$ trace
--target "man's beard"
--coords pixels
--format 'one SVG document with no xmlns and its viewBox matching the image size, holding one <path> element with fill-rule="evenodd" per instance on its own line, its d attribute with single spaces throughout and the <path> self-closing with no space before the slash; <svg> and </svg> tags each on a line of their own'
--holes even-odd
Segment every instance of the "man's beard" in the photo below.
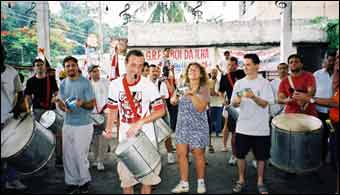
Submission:
<svg viewBox="0 0 340 195">
<path fill-rule="evenodd" d="M 296 68 L 295 70 L 291 70 L 292 73 L 297 73 L 301 72 L 302 68 Z"/>
</svg>

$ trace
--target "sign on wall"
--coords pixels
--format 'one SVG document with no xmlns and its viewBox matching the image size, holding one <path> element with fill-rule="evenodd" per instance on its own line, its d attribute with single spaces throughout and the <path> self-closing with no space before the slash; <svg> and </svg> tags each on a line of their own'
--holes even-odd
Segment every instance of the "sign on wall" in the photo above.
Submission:
<svg viewBox="0 0 340 195">
<path fill-rule="evenodd" d="M 191 62 L 197 62 L 203 65 L 204 67 L 209 68 L 218 64 L 224 59 L 223 53 L 227 50 L 229 51 L 231 56 L 237 57 L 239 61 L 240 68 L 243 68 L 243 56 L 248 53 L 256 53 L 259 57 L 261 61 L 260 71 L 276 71 L 277 64 L 281 63 L 280 62 L 280 47 L 273 47 L 266 49 L 246 49 L 230 48 L 226 47 L 222 48 L 208 47 L 202 47 L 198 48 L 172 48 L 170 52 L 170 57 L 175 67 L 175 71 L 176 77 L 180 75 L 182 71 L 184 72 L 185 66 Z M 163 48 L 135 48 L 140 50 L 144 52 L 145 59 L 149 64 L 153 64 L 158 65 L 162 59 L 163 53 Z"/>
</svg>

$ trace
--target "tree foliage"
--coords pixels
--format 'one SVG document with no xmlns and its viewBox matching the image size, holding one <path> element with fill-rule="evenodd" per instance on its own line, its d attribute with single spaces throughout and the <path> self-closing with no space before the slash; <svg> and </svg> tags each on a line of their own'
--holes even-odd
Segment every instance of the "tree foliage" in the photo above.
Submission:
<svg viewBox="0 0 340 195">
<path fill-rule="evenodd" d="M 317 25 L 327 33 L 327 40 L 329 43 L 329 49 L 338 49 L 339 47 L 339 19 L 327 19 L 329 18 L 322 16 L 318 16 L 320 17 L 316 17 L 311 20 L 312 23 Z"/>
</svg>

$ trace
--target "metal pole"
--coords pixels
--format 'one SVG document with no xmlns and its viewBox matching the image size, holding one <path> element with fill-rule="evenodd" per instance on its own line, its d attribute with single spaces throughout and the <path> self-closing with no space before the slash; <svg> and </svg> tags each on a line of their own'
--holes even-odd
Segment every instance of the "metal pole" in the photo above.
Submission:
<svg viewBox="0 0 340 195">
<path fill-rule="evenodd" d="M 49 30 L 50 32 L 49 23 L 49 17 L 48 13 L 49 9 L 48 1 L 44 1 L 40 2 L 41 1 L 37 2 L 36 1 L 37 9 L 37 23 L 38 43 L 38 49 L 40 48 L 44 48 L 44 53 L 47 59 L 50 61 L 50 37 Z"/>
<path fill-rule="evenodd" d="M 281 51 L 280 60 L 282 62 L 286 62 L 288 56 L 294 52 L 292 38 L 292 1 L 285 1 L 285 2 L 287 6 L 284 8 L 282 8 L 281 17 L 281 29 L 280 48 L 280 53 Z"/>
<path fill-rule="evenodd" d="M 104 45 L 103 40 L 104 42 L 103 38 L 102 17 L 102 3 L 103 2 L 99 1 L 99 46 L 100 50 L 99 55 L 99 60 L 100 66 L 103 66 L 103 54 L 104 52 L 103 43 Z"/>
</svg>

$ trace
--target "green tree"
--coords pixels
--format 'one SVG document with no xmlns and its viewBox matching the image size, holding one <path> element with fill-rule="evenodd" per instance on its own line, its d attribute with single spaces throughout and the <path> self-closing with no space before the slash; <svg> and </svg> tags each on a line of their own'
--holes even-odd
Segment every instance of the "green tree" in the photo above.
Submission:
<svg viewBox="0 0 340 195">
<path fill-rule="evenodd" d="M 327 33 L 327 40 L 329 43 L 329 49 L 338 49 L 339 47 L 339 19 L 327 19 L 329 18 L 322 16 L 318 16 L 320 17 L 316 17 L 311 20 L 312 23 L 317 25 Z"/>
</svg>

